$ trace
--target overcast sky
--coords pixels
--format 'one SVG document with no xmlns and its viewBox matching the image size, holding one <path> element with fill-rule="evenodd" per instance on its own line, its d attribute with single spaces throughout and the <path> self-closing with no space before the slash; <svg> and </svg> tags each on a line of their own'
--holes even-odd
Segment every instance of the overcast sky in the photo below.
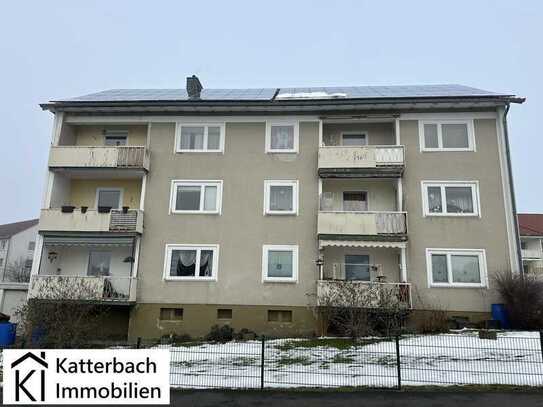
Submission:
<svg viewBox="0 0 543 407">
<path fill-rule="evenodd" d="M 111 88 L 183 88 L 186 75 L 197 74 L 208 88 L 459 83 L 493 91 L 509 92 L 528 97 L 524 105 L 514 105 L 510 112 L 510 135 L 518 211 L 543 212 L 543 184 L 541 180 L 543 133 L 537 117 L 543 115 L 543 51 L 543 1 L 309 1 L 141 1 L 3 1 L 0 13 L 0 110 L 2 147 L 0 151 L 0 224 L 39 216 L 53 116 L 40 110 L 38 103 L 57 98 L 75 96 Z"/>
</svg>

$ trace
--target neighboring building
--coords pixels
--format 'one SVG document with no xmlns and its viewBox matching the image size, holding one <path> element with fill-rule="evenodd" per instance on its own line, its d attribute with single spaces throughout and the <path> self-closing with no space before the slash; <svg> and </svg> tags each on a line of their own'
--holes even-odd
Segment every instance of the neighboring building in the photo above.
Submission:
<svg viewBox="0 0 543 407">
<path fill-rule="evenodd" d="M 318 331 L 312 307 L 341 288 L 341 279 L 365 291 L 374 281 L 394 292 L 397 299 L 420 315 L 422 311 L 440 309 L 475 320 L 488 317 L 492 304 L 500 301 L 492 278 L 497 271 L 520 272 L 520 263 L 509 163 L 506 115 L 510 103 L 522 103 L 524 99 L 458 85 L 204 90 L 197 77 L 190 77 L 185 90 L 113 90 L 41 105 L 55 115 L 46 194 L 40 219 L 37 260 L 33 268 L 30 296 L 47 299 L 47 287 L 65 277 L 73 280 L 74 288 L 83 282 L 90 285 L 89 299 L 110 305 L 118 311 L 116 327 L 132 336 L 155 337 L 172 333 L 206 334 L 214 324 L 229 324 L 236 329 L 246 328 L 270 335 L 304 335 Z"/>
<path fill-rule="evenodd" d="M 522 259 L 524 273 L 543 277 L 543 214 L 518 214 L 519 233 L 520 233 Z"/>
<path fill-rule="evenodd" d="M 11 316 L 19 305 L 26 300 L 28 284 L 32 267 L 35 245 L 38 232 L 38 219 L 31 220 L 1 225 L 0 226 L 0 312 L 4 313 Z"/>
</svg>

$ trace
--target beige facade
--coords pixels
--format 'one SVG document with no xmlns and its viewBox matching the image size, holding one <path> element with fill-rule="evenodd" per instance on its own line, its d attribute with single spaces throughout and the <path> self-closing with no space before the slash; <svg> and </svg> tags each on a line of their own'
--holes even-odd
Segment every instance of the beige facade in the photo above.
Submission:
<svg viewBox="0 0 543 407">
<path fill-rule="evenodd" d="M 227 324 L 238 330 L 245 328 L 271 336 L 320 334 L 313 310 L 317 303 L 317 286 L 327 288 L 338 281 L 353 280 L 362 287 L 377 283 L 396 288 L 403 301 L 419 315 L 435 309 L 447 311 L 450 315 L 483 318 L 499 300 L 493 278 L 500 272 L 514 272 L 517 259 L 504 140 L 501 105 L 475 109 L 426 106 L 418 112 L 412 105 L 371 113 L 361 104 L 356 114 L 337 112 L 329 117 L 325 111 L 318 113 L 244 115 L 242 110 L 225 116 L 208 112 L 188 117 L 190 113 L 134 115 L 89 116 L 58 112 L 52 146 L 103 146 L 106 130 L 128 130 L 128 146 L 144 146 L 151 165 L 131 170 L 51 168 L 44 210 L 66 206 L 95 208 L 97 188 L 121 188 L 123 206 L 139 210 L 145 225 L 126 234 L 134 240 L 128 244 L 104 226 L 98 235 L 94 229 L 76 237 L 84 247 L 55 249 L 62 221 L 43 230 L 41 246 L 42 270 L 34 269 L 33 274 L 84 276 L 93 244 L 114 254 L 110 274 L 126 276 L 137 281 L 137 290 L 127 306 L 130 310 L 128 336 L 158 337 L 173 334 L 205 335 L 213 325 Z M 476 254 L 480 282 L 463 284 L 434 284 L 431 262 L 433 252 L 446 256 Z M 473 213 L 429 213 L 427 185 L 471 185 Z M 213 270 L 203 278 L 171 278 L 171 247 L 198 247 L 213 251 Z M 447 150 L 421 145 L 426 122 L 439 127 L 440 123 L 466 123 L 470 147 Z M 296 248 L 292 278 L 271 281 L 267 276 L 267 246 Z M 199 194 L 211 187 L 218 206 L 208 210 L 186 210 L 176 207 L 177 185 L 197 186 Z M 265 201 L 272 181 L 293 184 L 293 213 L 274 215 Z M 178 152 L 183 125 L 204 129 L 201 149 L 212 144 L 213 131 L 224 131 L 214 151 Z M 292 124 L 293 138 L 292 153 L 269 153 L 272 123 Z M 55 262 L 43 263 L 53 250 L 61 255 Z M 201 205 L 208 205 L 207 199 L 198 194 Z"/>
</svg>

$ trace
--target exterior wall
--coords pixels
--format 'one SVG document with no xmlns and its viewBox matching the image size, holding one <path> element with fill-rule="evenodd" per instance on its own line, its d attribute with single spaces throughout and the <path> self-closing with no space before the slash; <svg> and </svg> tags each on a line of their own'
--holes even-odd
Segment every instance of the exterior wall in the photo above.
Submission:
<svg viewBox="0 0 543 407">
<path fill-rule="evenodd" d="M 324 179 L 322 182 L 322 193 L 328 192 L 332 193 L 333 203 L 334 210 L 342 210 L 342 193 L 348 191 L 366 191 L 368 195 L 368 211 L 396 211 L 396 194 L 395 181 L 389 180 L 344 179 Z"/>
<path fill-rule="evenodd" d="M 390 145 L 395 144 L 394 128 L 393 123 L 347 123 L 335 124 L 327 123 L 323 125 L 323 144 L 333 146 L 341 145 L 341 136 L 342 132 L 367 132 L 368 136 L 367 137 L 369 145 Z"/>
<path fill-rule="evenodd" d="M 7 277 L 6 273 L 9 266 L 14 264 L 14 262 L 19 261 L 25 262 L 27 260 L 33 258 L 34 251 L 28 249 L 29 242 L 36 242 L 36 239 L 38 231 L 38 224 L 32 227 L 12 236 L 6 245 L 7 250 L 5 252 L 3 266 L 0 270 L 2 277 L 0 281 L 4 281 Z"/>
<path fill-rule="evenodd" d="M 317 272 L 315 262 L 318 256 L 316 234 L 318 199 L 317 155 L 318 149 L 318 122 L 304 122 L 300 124 L 300 154 L 265 154 L 265 122 L 259 123 L 226 123 L 225 154 L 174 154 L 174 124 L 153 123 L 151 129 L 152 171 L 149 176 L 146 191 L 146 215 L 140 262 L 138 301 L 147 303 L 220 304 L 281 306 L 305 306 L 315 298 Z M 164 281 L 163 277 L 165 244 L 220 244 L 217 281 Z M 173 179 L 212 180 L 223 180 L 222 215 L 169 215 L 170 186 Z M 299 245 L 299 262 L 298 283 L 262 283 L 262 247 L 266 244 Z M 264 180 L 299 180 L 299 216 L 263 216 Z"/>
<path fill-rule="evenodd" d="M 50 198 L 50 203 L 45 203 L 44 207 L 55 208 L 59 208 L 63 205 L 70 205 L 71 187 L 71 182 L 70 178 L 61 174 L 58 174 L 50 171 L 49 176 L 52 180 L 52 184 Z"/>
<path fill-rule="evenodd" d="M 70 196 L 70 204 L 77 207 L 84 206 L 91 208 L 96 208 L 97 188 L 123 188 L 123 206 L 127 206 L 133 209 L 139 208 L 141 191 L 141 180 L 137 179 L 96 179 L 92 180 L 86 179 L 74 179 L 71 181 Z"/>
<path fill-rule="evenodd" d="M 0 312 L 10 316 L 10 322 L 17 322 L 18 320 L 15 314 L 18 308 L 26 301 L 27 291 L 26 289 L 20 287 L 4 285 L 0 285 Z"/>
<path fill-rule="evenodd" d="M 146 303 L 138 303 L 131 311 L 129 331 L 129 338 L 143 337 L 148 338 L 158 338 L 165 335 L 174 334 L 178 335 L 187 334 L 193 337 L 203 337 L 208 333 L 213 325 L 230 325 L 236 332 L 244 328 L 269 337 L 294 336 L 311 336 L 316 334 L 316 322 L 312 311 L 306 307 L 278 306 L 251 306 L 224 304 L 217 305 L 212 304 Z M 268 322 L 268 309 L 277 310 L 290 310 L 292 314 L 292 323 Z M 160 308 L 183 308 L 183 321 L 166 321 L 160 320 Z M 217 319 L 217 311 L 220 308 L 232 309 L 232 320 Z"/>
<path fill-rule="evenodd" d="M 132 146 L 146 146 L 147 126 L 130 125 L 128 126 L 109 126 L 84 125 L 82 126 L 77 126 L 74 132 L 75 134 L 74 145 L 81 146 L 104 146 L 104 130 L 128 130 L 128 134 L 127 145 Z"/>
<path fill-rule="evenodd" d="M 403 180 L 404 199 L 408 213 L 409 236 L 408 251 L 408 281 L 414 284 L 414 307 L 418 309 L 440 308 L 451 311 L 466 312 L 489 312 L 491 304 L 500 301 L 495 289 L 494 275 L 499 272 L 510 271 L 510 264 L 502 184 L 500 169 L 497 139 L 496 119 L 481 119 L 474 122 L 477 152 L 420 152 L 418 126 L 417 120 L 401 120 L 400 125 L 401 144 L 406 146 L 406 168 Z M 486 250 L 489 289 L 461 288 L 428 288 L 425 252 L 426 248 L 474 248 Z M 421 180 L 478 180 L 481 205 L 481 217 L 422 217 Z"/>
</svg>

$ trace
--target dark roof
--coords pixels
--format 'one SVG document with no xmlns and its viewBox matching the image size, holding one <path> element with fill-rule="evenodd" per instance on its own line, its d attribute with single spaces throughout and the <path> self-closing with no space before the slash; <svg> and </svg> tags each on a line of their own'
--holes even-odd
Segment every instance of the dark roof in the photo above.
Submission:
<svg viewBox="0 0 543 407">
<path fill-rule="evenodd" d="M 543 236 L 543 214 L 518 214 L 518 221 L 520 233 L 521 236 Z"/>
<path fill-rule="evenodd" d="M 200 100 L 205 101 L 265 101 L 342 99 L 343 100 L 362 99 L 436 98 L 481 97 L 511 97 L 515 95 L 508 93 L 497 93 L 456 84 L 447 84 L 443 85 L 379 86 L 316 87 L 270 88 L 242 89 L 202 89 Z M 59 99 L 54 102 L 153 102 L 176 101 L 198 101 L 189 98 L 185 89 L 113 89 L 72 98 Z"/>
<path fill-rule="evenodd" d="M 0 226 L 0 238 L 8 238 L 20 232 L 30 228 L 38 224 L 38 218 L 30 220 L 1 225 Z"/>
</svg>

